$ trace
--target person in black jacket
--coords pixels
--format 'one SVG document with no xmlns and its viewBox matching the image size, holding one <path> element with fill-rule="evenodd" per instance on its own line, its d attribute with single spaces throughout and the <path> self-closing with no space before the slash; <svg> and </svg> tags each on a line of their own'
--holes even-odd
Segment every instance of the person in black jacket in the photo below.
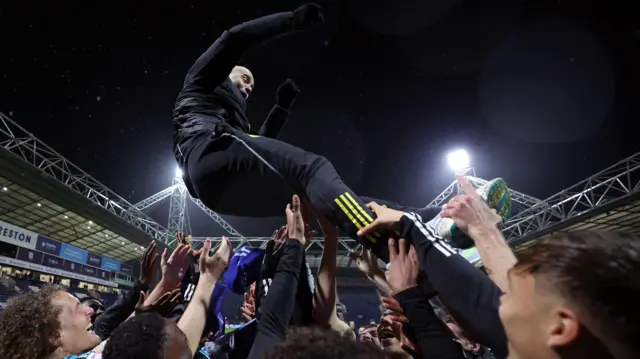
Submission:
<svg viewBox="0 0 640 359">
<path fill-rule="evenodd" d="M 223 192 L 230 183 L 237 182 L 243 178 L 261 177 L 268 172 L 277 173 L 294 193 L 299 193 L 314 206 L 317 211 L 351 236 L 373 250 L 379 258 L 388 262 L 388 249 L 382 235 L 375 232 L 362 238 L 357 236 L 358 229 L 373 221 L 374 214 L 365 206 L 365 202 L 345 185 L 328 159 L 275 139 L 287 118 L 299 90 L 291 80 L 284 83 L 278 91 L 278 101 L 257 135 L 253 133 L 246 112 L 246 99 L 252 94 L 255 84 L 253 74 L 245 67 L 237 66 L 245 51 L 268 40 L 299 31 L 306 30 L 324 21 L 322 8 L 314 4 L 306 4 L 290 12 L 283 12 L 259 18 L 237 25 L 226 31 L 198 59 L 187 73 L 183 87 L 178 96 L 173 116 L 174 130 L 174 154 L 182 173 L 185 184 L 191 196 L 200 199 L 207 207 L 222 213 L 229 209 L 220 205 Z M 231 213 L 242 216 L 249 213 Z"/>
<path fill-rule="evenodd" d="M 378 216 L 372 226 L 363 230 L 365 233 L 373 228 L 385 228 L 393 230 L 414 245 L 415 251 L 421 270 L 429 280 L 433 289 L 438 293 L 438 297 L 458 323 L 473 340 L 489 348 L 498 359 L 507 358 L 508 354 L 507 339 L 505 330 L 498 313 L 500 298 L 503 294 L 498 286 L 486 275 L 480 271 L 458 254 L 440 237 L 415 213 L 397 211 L 377 204 L 370 204 L 371 209 L 376 212 Z M 403 307 L 406 316 L 409 308 L 404 308 L 403 301 L 407 299 L 398 294 L 398 300 Z M 487 206 L 483 211 L 494 214 Z"/>
<path fill-rule="evenodd" d="M 95 334 L 99 336 L 102 340 L 106 340 L 115 329 L 133 313 L 140 297 L 140 292 L 147 292 L 151 284 L 155 281 L 156 275 L 156 267 L 159 256 L 155 251 L 156 245 L 154 240 L 147 248 L 141 257 L 140 262 L 140 275 L 138 279 L 131 290 L 127 293 L 118 297 L 117 301 L 109 307 L 102 313 L 92 318 L 93 328 Z"/>
</svg>

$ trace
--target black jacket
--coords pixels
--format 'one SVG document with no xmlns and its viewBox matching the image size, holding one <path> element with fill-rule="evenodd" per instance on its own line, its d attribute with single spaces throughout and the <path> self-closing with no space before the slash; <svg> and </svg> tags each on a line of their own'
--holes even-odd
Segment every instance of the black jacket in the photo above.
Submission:
<svg viewBox="0 0 640 359">
<path fill-rule="evenodd" d="M 423 358 L 436 359 L 464 359 L 465 357 L 460 344 L 454 341 L 453 335 L 444 323 L 435 315 L 434 310 L 429 301 L 429 297 L 424 295 L 419 286 L 416 286 L 397 293 L 397 299 L 410 323 L 410 326 L 417 340 L 416 344 L 421 353 Z"/>
<path fill-rule="evenodd" d="M 140 297 L 140 291 L 148 292 L 149 286 L 136 281 L 133 288 L 126 294 L 119 296 L 116 302 L 109 307 L 100 315 L 96 318 L 93 324 L 94 333 L 99 336 L 102 340 L 106 340 L 110 336 L 111 332 L 129 317 L 134 311 L 137 303 Z"/>
<path fill-rule="evenodd" d="M 229 78 L 229 74 L 247 49 L 271 39 L 293 32 L 293 12 L 283 12 L 252 20 L 235 26 L 221 35 L 198 59 L 188 72 L 182 89 L 178 96 L 173 116 L 174 132 L 174 153 L 178 162 L 182 166 L 190 151 L 191 140 L 198 134 L 214 131 L 216 123 L 223 122 L 236 129 L 248 133 L 252 130 L 245 112 L 246 108 L 246 101 L 238 89 Z M 286 121 L 290 112 L 275 105 L 260 130 L 260 135 L 275 138 Z"/>
</svg>

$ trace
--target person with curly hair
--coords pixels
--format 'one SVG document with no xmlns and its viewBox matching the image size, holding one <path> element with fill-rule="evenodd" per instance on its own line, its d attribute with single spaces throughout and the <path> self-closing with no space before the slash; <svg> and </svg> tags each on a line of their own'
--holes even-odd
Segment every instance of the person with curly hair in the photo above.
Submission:
<svg viewBox="0 0 640 359">
<path fill-rule="evenodd" d="M 48 286 L 37 292 L 28 292 L 12 298 L 5 309 L 0 314 L 0 358 L 7 359 L 61 359 L 70 354 L 80 354 L 89 350 L 100 344 L 101 339 L 91 331 L 91 317 L 94 311 L 89 307 L 82 305 L 79 300 L 57 286 Z"/>
</svg>

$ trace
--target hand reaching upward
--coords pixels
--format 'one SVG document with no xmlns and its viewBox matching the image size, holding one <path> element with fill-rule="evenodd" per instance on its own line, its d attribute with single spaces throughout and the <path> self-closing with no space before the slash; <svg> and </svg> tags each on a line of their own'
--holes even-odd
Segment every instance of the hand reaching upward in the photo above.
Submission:
<svg viewBox="0 0 640 359">
<path fill-rule="evenodd" d="M 212 256 L 210 253 L 211 245 L 211 240 L 207 239 L 204 244 L 202 253 L 199 260 L 200 274 L 201 278 L 207 278 L 216 281 L 222 276 L 229 264 L 233 252 L 232 247 L 227 237 L 223 237 L 219 247 Z"/>
<path fill-rule="evenodd" d="M 458 227 L 468 235 L 470 230 L 481 228 L 498 226 L 503 220 L 494 210 L 490 209 L 483 199 L 476 192 L 472 185 L 465 176 L 458 174 L 456 178 L 464 190 L 465 194 L 458 195 L 453 198 L 444 206 L 442 216 L 453 219 Z"/>
<path fill-rule="evenodd" d="M 288 238 L 288 232 L 286 224 L 285 226 L 281 226 L 280 228 L 275 230 L 272 235 L 271 239 L 274 243 L 273 251 L 278 251 L 287 240 Z"/>
<path fill-rule="evenodd" d="M 409 247 L 405 238 L 400 238 L 398 245 L 398 249 L 396 249 L 396 243 L 394 239 L 389 239 L 388 243 L 390 254 L 390 267 L 387 278 L 390 286 L 395 292 L 400 292 L 417 285 L 417 280 L 419 272 L 419 263 L 413 246 Z"/>
<path fill-rule="evenodd" d="M 168 288 L 175 288 L 182 279 L 190 263 L 190 249 L 188 245 L 181 244 L 176 247 L 170 256 L 167 249 L 164 250 L 161 259 L 162 280 Z"/>
<path fill-rule="evenodd" d="M 181 298 L 180 288 L 177 288 L 170 292 L 166 292 L 159 298 L 152 303 L 147 305 L 144 304 L 147 297 L 147 294 L 141 290 L 139 299 L 135 307 L 135 314 L 154 312 L 159 314 L 163 316 L 163 317 L 169 315 L 172 309 L 180 302 Z"/>
<path fill-rule="evenodd" d="M 151 243 L 144 252 L 140 260 L 140 271 L 139 282 L 147 286 L 151 285 L 155 282 L 156 276 L 156 265 L 159 258 L 159 254 L 155 253 L 155 250 L 157 245 L 155 241 L 152 241 Z"/>
<path fill-rule="evenodd" d="M 287 227 L 288 231 L 289 239 L 295 239 L 302 243 L 304 247 L 306 242 L 305 237 L 305 225 L 301 211 L 301 205 L 299 197 L 297 195 L 293 195 L 292 199 L 292 203 L 288 204 L 285 211 L 287 220 Z"/>
<path fill-rule="evenodd" d="M 377 258 L 371 251 L 367 249 L 361 248 L 359 252 L 353 252 L 349 253 L 349 258 L 355 261 L 358 269 L 369 278 L 373 278 L 376 274 L 380 275 L 384 275 L 384 272 L 379 267 L 377 262 Z"/>
<path fill-rule="evenodd" d="M 176 235 L 176 239 L 179 245 L 180 244 L 184 244 L 189 246 L 192 256 L 197 257 L 201 254 L 202 250 L 202 247 L 198 250 L 193 249 L 191 237 L 192 236 L 183 232 L 177 232 Z"/>
</svg>

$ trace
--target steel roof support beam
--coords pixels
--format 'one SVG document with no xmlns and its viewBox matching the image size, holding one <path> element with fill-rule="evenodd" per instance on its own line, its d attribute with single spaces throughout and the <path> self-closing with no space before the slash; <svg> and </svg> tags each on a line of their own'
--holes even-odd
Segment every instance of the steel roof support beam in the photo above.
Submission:
<svg viewBox="0 0 640 359">
<path fill-rule="evenodd" d="M 132 204 L 112 191 L 24 129 L 5 115 L 0 112 L 0 146 L 17 156 L 25 162 L 38 169 L 48 176 L 53 178 L 99 206 L 118 216 L 128 223 L 146 233 L 152 238 L 166 242 L 166 229 L 161 226 L 139 210 L 132 208 Z"/>
<path fill-rule="evenodd" d="M 173 180 L 173 185 L 169 188 L 174 188 L 170 195 L 168 222 L 167 231 L 167 245 L 171 247 L 175 247 L 176 237 L 176 233 L 180 232 L 184 232 L 185 224 L 185 218 L 187 199 L 187 190 L 183 183 L 182 179 L 176 176 Z"/>
<path fill-rule="evenodd" d="M 242 234 L 238 231 L 221 217 L 215 212 L 210 209 L 205 205 L 199 199 L 195 199 L 190 197 L 193 202 L 203 211 L 218 224 L 231 235 L 236 237 L 243 238 Z"/>
<path fill-rule="evenodd" d="M 173 186 L 167 188 L 144 199 L 134 204 L 132 207 L 140 211 L 147 213 L 150 211 L 158 204 L 167 197 L 171 196 L 175 189 L 175 185 L 171 185 Z"/>
<path fill-rule="evenodd" d="M 508 242 L 532 236 L 557 224 L 587 213 L 595 209 L 640 192 L 640 153 L 637 153 L 590 177 L 569 188 L 558 193 L 520 213 L 509 220 L 505 225 L 504 235 Z"/>
</svg>

